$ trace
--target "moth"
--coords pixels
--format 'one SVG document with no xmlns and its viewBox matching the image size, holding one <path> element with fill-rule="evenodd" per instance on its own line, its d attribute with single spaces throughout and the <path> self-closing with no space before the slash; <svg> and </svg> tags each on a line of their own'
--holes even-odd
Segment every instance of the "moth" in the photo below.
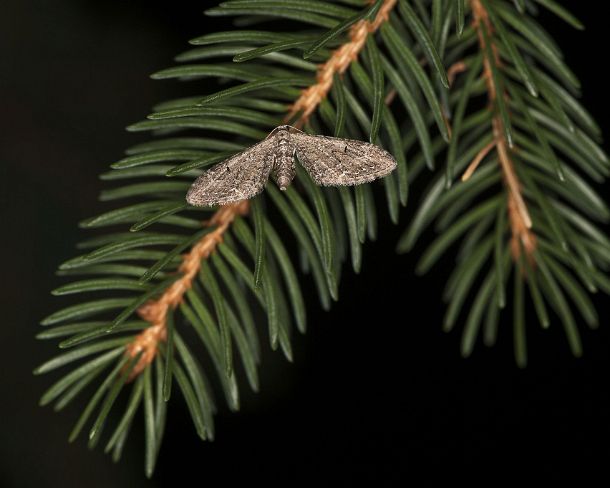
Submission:
<svg viewBox="0 0 610 488">
<path fill-rule="evenodd" d="M 295 156 L 303 167 L 307 170 L 316 184 L 326 186 L 359 185 L 387 175 L 396 168 L 396 161 L 390 153 L 375 145 L 355 140 L 307 134 L 300 130 L 288 125 L 281 125 L 274 129 L 264 140 L 221 162 L 197 178 L 188 191 L 186 199 L 189 204 L 196 206 L 211 206 L 227 204 L 251 198 L 260 193 L 271 175 L 281 190 L 285 190 L 291 183 L 296 173 Z"/>
</svg>

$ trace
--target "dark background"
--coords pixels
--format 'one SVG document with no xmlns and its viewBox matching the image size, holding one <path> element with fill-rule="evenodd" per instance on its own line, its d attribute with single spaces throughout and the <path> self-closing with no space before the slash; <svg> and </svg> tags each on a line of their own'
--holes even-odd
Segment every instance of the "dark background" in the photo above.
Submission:
<svg viewBox="0 0 610 488">
<path fill-rule="evenodd" d="M 598 297 L 602 325 L 599 331 L 582 330 L 586 356 L 578 360 L 571 357 L 559 323 L 544 333 L 533 322 L 528 328 L 530 365 L 523 372 L 513 365 L 511 331 L 505 327 L 494 350 L 478 345 L 472 358 L 465 360 L 459 357 L 459 331 L 448 335 L 439 330 L 443 308 L 438 295 L 448 270 L 440 268 L 420 279 L 413 276 L 414 257 L 392 254 L 399 231 L 383 219 L 380 242 L 366 246 L 362 275 L 345 274 L 341 287 L 341 299 L 328 314 L 321 312 L 309 291 L 309 333 L 295 338 L 295 364 L 287 363 L 279 353 L 265 353 L 260 394 L 252 395 L 244 384 L 241 413 L 231 414 L 223 408 L 217 417 L 217 441 L 203 444 L 196 437 L 187 411 L 179 398 L 171 402 L 166 436 L 153 480 L 143 477 L 143 432 L 137 421 L 122 461 L 117 466 L 99 449 L 89 452 L 82 439 L 71 446 L 66 439 L 83 401 L 59 415 L 37 406 L 38 399 L 53 378 L 32 376 L 31 370 L 56 352 L 56 343 L 35 341 L 39 320 L 60 305 L 48 292 L 61 283 L 54 274 L 57 264 L 74 255 L 74 245 L 82 236 L 76 222 L 105 208 L 95 200 L 103 185 L 96 177 L 142 136 L 125 133 L 121 128 L 144 117 L 154 103 L 192 91 L 179 83 L 150 81 L 148 74 L 173 64 L 172 57 L 187 47 L 186 40 L 219 27 L 221 23 L 210 24 L 200 13 L 208 3 L 191 1 L 3 0 L 0 6 L 0 202 L 1 245 L 0 292 L 0 487 L 88 487 L 167 486 L 193 478 L 198 484 L 243 482 L 294 485 L 304 483 L 393 485 L 414 480 L 423 473 L 430 482 L 442 477 L 457 480 L 564 480 L 574 475 L 581 479 L 603 474 L 610 458 L 609 350 L 607 297 Z M 564 1 L 588 27 L 580 33 L 546 15 L 547 25 L 564 49 L 567 61 L 583 82 L 584 102 L 608 134 L 610 122 L 603 54 L 607 45 L 607 22 L 600 2 Z"/>
</svg>

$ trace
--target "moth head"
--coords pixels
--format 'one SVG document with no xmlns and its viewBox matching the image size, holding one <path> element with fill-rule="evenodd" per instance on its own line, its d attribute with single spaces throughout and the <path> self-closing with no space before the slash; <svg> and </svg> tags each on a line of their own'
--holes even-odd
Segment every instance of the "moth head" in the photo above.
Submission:
<svg viewBox="0 0 610 488">
<path fill-rule="evenodd" d="M 278 132 L 283 131 L 287 131 L 292 133 L 297 132 L 299 133 L 303 131 L 301 131 L 292 126 L 284 124 L 277 127 L 271 131 L 267 137 L 271 137 L 277 133 Z"/>
</svg>

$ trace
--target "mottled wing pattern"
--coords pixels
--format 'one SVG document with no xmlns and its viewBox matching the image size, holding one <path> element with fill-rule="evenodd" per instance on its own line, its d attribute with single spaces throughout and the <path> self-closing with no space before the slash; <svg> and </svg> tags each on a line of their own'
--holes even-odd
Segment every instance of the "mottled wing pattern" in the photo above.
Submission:
<svg viewBox="0 0 610 488">
<path fill-rule="evenodd" d="M 341 185 L 356 185 L 368 182 L 387 175 L 396 168 L 396 162 L 392 155 L 378 146 L 360 141 L 322 136 L 313 136 L 298 132 L 290 135 L 296 146 L 296 156 L 317 184 L 334 186 Z"/>
<path fill-rule="evenodd" d="M 189 190 L 186 197 L 188 203 L 195 206 L 211 206 L 227 204 L 251 198 L 262 191 L 268 179 L 273 166 L 274 150 L 274 138 L 270 137 L 262 141 L 216 165 L 198 177 Z"/>
</svg>

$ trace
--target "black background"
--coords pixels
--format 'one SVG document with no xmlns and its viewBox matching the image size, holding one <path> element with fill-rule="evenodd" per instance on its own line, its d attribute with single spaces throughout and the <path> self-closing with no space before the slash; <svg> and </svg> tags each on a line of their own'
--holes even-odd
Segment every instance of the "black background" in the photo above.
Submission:
<svg viewBox="0 0 610 488">
<path fill-rule="evenodd" d="M 393 250 L 400 231 L 383 218 L 380 241 L 366 246 L 363 272 L 358 277 L 347 271 L 340 289 L 341 299 L 328 314 L 320 311 L 309 289 L 309 333 L 295 339 L 295 361 L 291 365 L 278 353 L 265 352 L 260 393 L 254 396 L 244 384 L 241 412 L 233 415 L 223 407 L 217 418 L 217 441 L 203 444 L 196 437 L 182 400 L 172 398 L 166 435 L 154 479 L 143 477 L 143 432 L 138 421 L 122 461 L 117 466 L 99 449 L 89 452 L 82 439 L 71 446 L 66 438 L 83 402 L 59 414 L 37 407 L 38 398 L 53 378 L 32 376 L 31 370 L 56 352 L 56 343 L 35 341 L 39 320 L 63 304 L 48 293 L 61 282 L 54 274 L 57 264 L 74 255 L 74 245 L 82 236 L 75 223 L 106 208 L 95 200 L 103 185 L 96 176 L 142 137 L 124 132 L 121 128 L 144 117 L 155 102 L 190 93 L 193 88 L 173 82 L 154 82 L 147 75 L 172 64 L 172 57 L 186 48 L 187 39 L 223 27 L 223 22 L 206 20 L 201 12 L 209 3 L 188 1 L 2 0 L 0 7 L 0 292 L 0 487 L 83 487 L 169 486 L 192 478 L 197 484 L 242 482 L 293 485 L 305 483 L 350 485 L 358 481 L 391 486 L 414 481 L 422 474 L 429 483 L 443 477 L 458 482 L 478 479 L 528 481 L 537 478 L 549 481 L 605 476 L 610 454 L 609 342 L 607 297 L 598 297 L 601 329 L 583 332 L 585 356 L 578 360 L 571 357 L 559 323 L 543 333 L 533 322 L 528 328 L 530 365 L 523 371 L 514 367 L 510 329 L 505 327 L 495 348 L 487 349 L 479 344 L 470 360 L 459 358 L 459 331 L 445 335 L 440 329 L 443 308 L 438 295 L 447 273 L 446 264 L 421 279 L 412 275 L 416 255 L 395 257 Z M 607 133 L 610 128 L 604 54 L 607 44 L 607 25 L 601 2 L 564 1 L 587 24 L 586 32 L 577 32 L 546 15 L 544 21 L 564 49 L 567 61 L 583 82 L 584 102 Z M 608 186 L 599 190 L 608 198 Z"/>
</svg>

